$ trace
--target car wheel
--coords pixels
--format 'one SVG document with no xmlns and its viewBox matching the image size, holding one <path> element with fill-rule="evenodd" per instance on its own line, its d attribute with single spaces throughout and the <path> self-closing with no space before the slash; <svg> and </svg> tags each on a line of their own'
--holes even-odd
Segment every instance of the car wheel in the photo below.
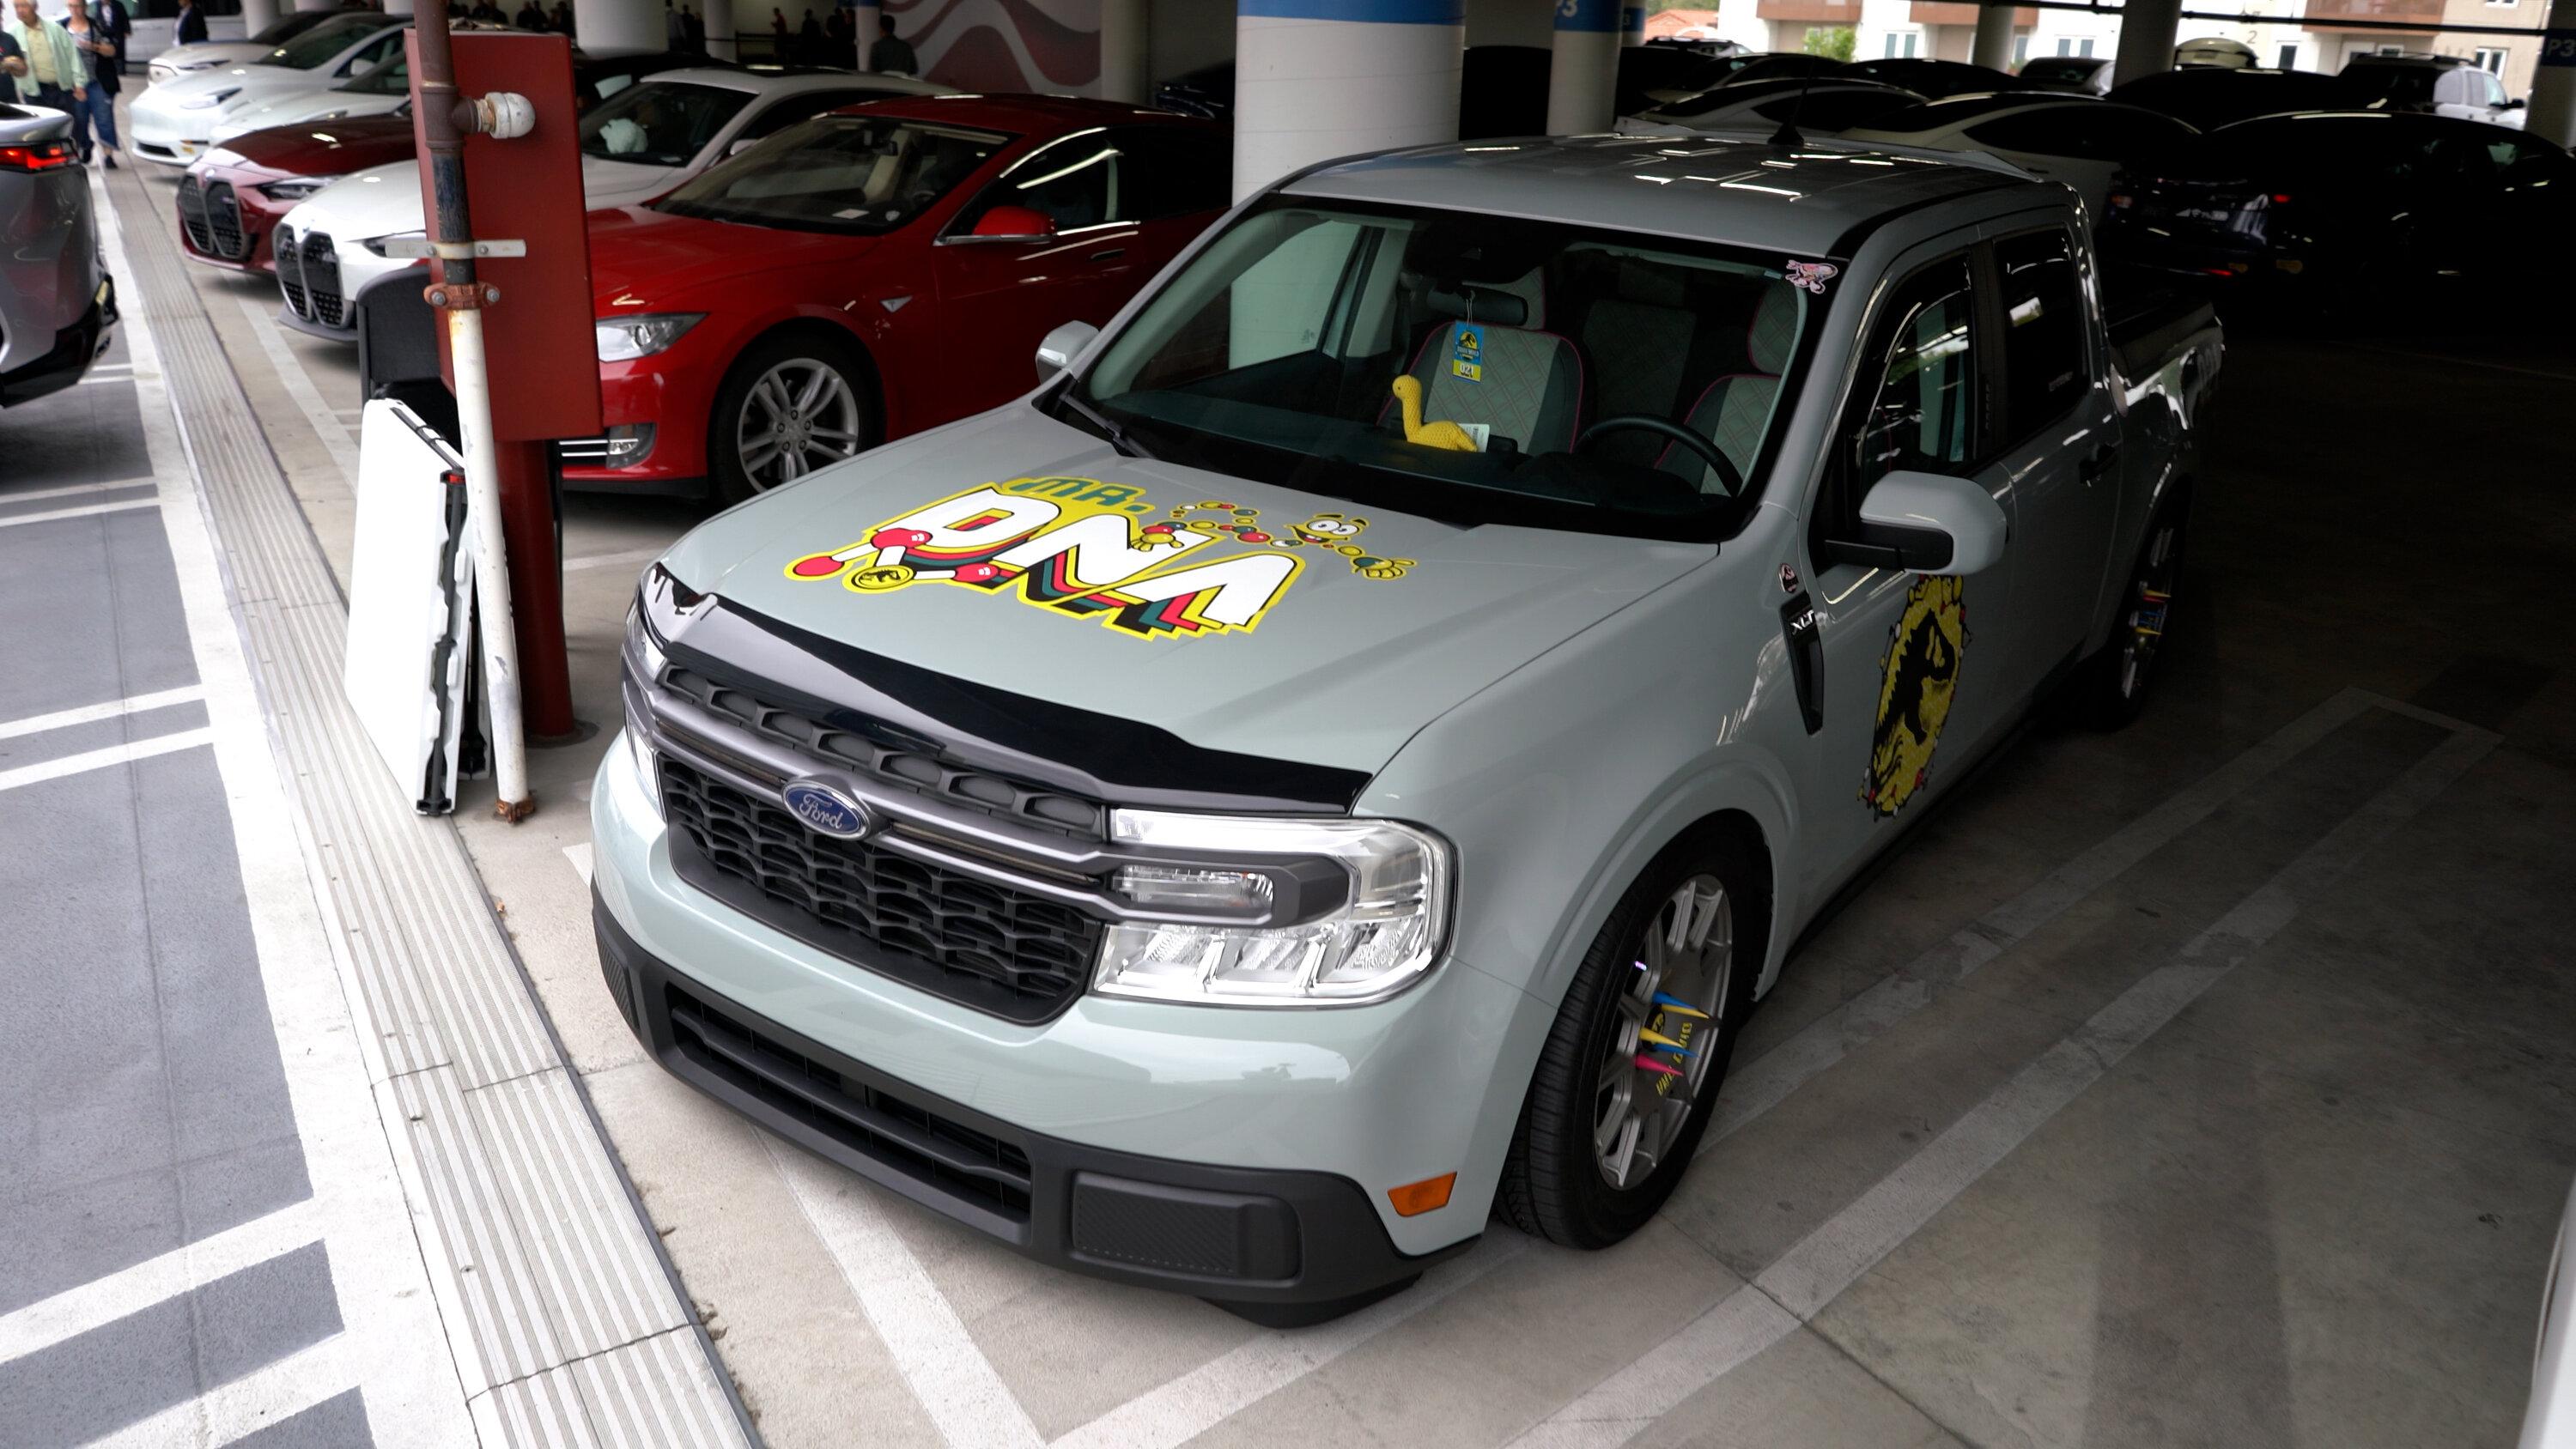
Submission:
<svg viewBox="0 0 2576 1449">
<path fill-rule="evenodd" d="M 734 362 L 718 392 L 709 433 L 709 464 L 720 500 L 733 504 L 863 451 L 877 440 L 872 391 L 865 366 L 852 346 L 817 336 L 791 334 L 759 341 Z"/>
<path fill-rule="evenodd" d="M 2113 636 L 2093 659 L 2086 688 L 2088 712 L 2096 728 L 2117 729 L 2133 721 L 2142 710 L 2164 652 L 2182 560 L 2187 499 L 2178 495 L 2152 515 L 2137 559 L 2124 585 L 2125 592 Z"/>
<path fill-rule="evenodd" d="M 1767 915 L 1755 852 L 1737 835 L 1705 831 L 1671 847 L 1625 894 L 1586 953 L 1547 1041 L 1520 1114 L 1500 1188 L 1500 1206 L 1513 1225 L 1562 1245 L 1595 1249 L 1618 1243 L 1647 1222 L 1671 1194 L 1700 1142 L 1762 964 Z"/>
</svg>

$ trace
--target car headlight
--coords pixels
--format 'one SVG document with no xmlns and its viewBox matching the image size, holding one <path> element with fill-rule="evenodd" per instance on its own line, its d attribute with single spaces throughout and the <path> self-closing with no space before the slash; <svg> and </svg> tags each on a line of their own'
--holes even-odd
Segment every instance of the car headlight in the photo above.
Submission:
<svg viewBox="0 0 2576 1449">
<path fill-rule="evenodd" d="M 1201 1004 L 1280 1007 L 1353 1004 L 1381 1000 L 1402 990 L 1434 966 L 1446 942 L 1453 866 L 1448 843 L 1418 827 L 1384 820 L 1259 818 L 1122 810 L 1112 812 L 1112 840 L 1206 860 L 1293 857 L 1300 866 L 1341 867 L 1349 885 L 1339 905 L 1317 919 L 1276 927 L 1124 922 L 1107 928 L 1095 969 L 1093 988 L 1105 994 Z M 1268 873 L 1177 864 L 1127 865 L 1115 877 L 1115 889 L 1140 908 L 1262 910 L 1272 899 Z"/>
<path fill-rule="evenodd" d="M 630 360 L 654 354 L 666 349 L 704 318 L 705 314 L 674 313 L 631 316 L 598 320 L 595 325 L 596 353 L 600 362 Z"/>
<path fill-rule="evenodd" d="M 425 239 L 425 230 L 415 230 L 360 240 L 360 245 L 371 254 L 380 257 L 390 256 L 386 248 L 387 243 L 398 240 Z"/>
<path fill-rule="evenodd" d="M 181 103 L 181 109 L 190 110 L 202 110 L 215 108 L 240 93 L 240 87 L 233 87 L 207 93 L 188 99 Z"/>
<path fill-rule="evenodd" d="M 267 197 L 278 202 L 295 202 L 310 196 L 327 184 L 325 179 L 289 179 L 262 184 L 254 188 Z"/>
</svg>

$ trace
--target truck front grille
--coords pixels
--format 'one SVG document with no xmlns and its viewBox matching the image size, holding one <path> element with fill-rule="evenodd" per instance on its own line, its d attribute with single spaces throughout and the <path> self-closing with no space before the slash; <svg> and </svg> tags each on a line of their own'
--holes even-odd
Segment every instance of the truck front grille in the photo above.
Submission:
<svg viewBox="0 0 2576 1449">
<path fill-rule="evenodd" d="M 842 841 L 813 832 L 780 804 L 753 796 L 665 753 L 658 760 L 665 817 L 672 831 L 674 869 L 686 883 L 807 944 L 914 987 L 1009 1020 L 1032 1023 L 1053 1017 L 1081 993 L 1100 941 L 1101 923 L 1076 909 L 860 841 Z"/>
</svg>

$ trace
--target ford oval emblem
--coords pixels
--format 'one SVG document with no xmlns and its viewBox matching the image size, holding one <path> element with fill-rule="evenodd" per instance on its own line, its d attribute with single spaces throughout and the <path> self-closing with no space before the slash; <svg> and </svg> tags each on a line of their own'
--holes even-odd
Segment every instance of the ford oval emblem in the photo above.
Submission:
<svg viewBox="0 0 2576 1449">
<path fill-rule="evenodd" d="M 826 835 L 847 839 L 863 836 L 871 829 L 871 814 L 865 805 L 837 787 L 819 780 L 801 779 L 789 783 L 782 791 L 781 798 L 786 808 L 811 829 Z"/>
</svg>

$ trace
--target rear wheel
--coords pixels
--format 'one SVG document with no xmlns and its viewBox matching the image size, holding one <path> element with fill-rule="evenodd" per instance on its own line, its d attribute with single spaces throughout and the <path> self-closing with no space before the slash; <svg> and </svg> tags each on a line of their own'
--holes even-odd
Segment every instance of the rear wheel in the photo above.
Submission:
<svg viewBox="0 0 2576 1449">
<path fill-rule="evenodd" d="M 721 501 L 735 503 L 861 452 L 878 440 L 869 375 L 854 346 L 817 335 L 793 334 L 762 339 L 736 360 L 718 391 L 708 438 L 710 469 Z"/>
<path fill-rule="evenodd" d="M 2164 651 L 2181 567 L 2186 499 L 2177 496 L 2155 512 L 2126 585 L 2122 608 L 2111 638 L 2094 659 L 2086 686 L 2086 709 L 2097 728 L 2116 729 L 2133 721 L 2142 710 Z"/>
<path fill-rule="evenodd" d="M 1569 1247 L 1600 1248 L 1619 1242 L 1645 1224 L 1670 1196 L 1698 1146 L 1761 966 L 1767 913 L 1760 894 L 1763 878 L 1750 847 L 1738 836 L 1706 832 L 1669 849 L 1622 898 L 1579 967 L 1529 1087 L 1501 1184 L 1500 1205 L 1515 1226 Z"/>
</svg>

